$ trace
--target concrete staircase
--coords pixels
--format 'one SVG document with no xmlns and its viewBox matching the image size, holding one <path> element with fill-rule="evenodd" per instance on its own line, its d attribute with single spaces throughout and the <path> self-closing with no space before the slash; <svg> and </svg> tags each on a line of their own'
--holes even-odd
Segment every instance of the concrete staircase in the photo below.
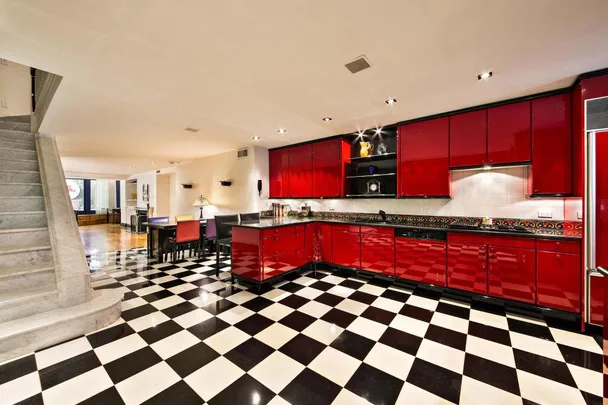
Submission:
<svg viewBox="0 0 608 405">
<path fill-rule="evenodd" d="M 78 336 L 104 326 L 116 319 L 120 314 L 120 303 L 122 296 L 117 291 L 97 292 L 91 291 L 89 281 L 70 284 L 70 278 L 75 276 L 76 280 L 90 277 L 67 192 L 59 158 L 52 138 L 44 138 L 44 143 L 32 133 L 28 117 L 0 118 L 0 362 L 7 359 Z M 43 161 L 48 166 L 47 172 L 41 172 Z M 45 159 L 39 159 L 38 153 L 42 153 Z M 80 259 L 70 261 L 71 256 Z M 70 252 L 66 256 L 66 246 Z"/>
</svg>

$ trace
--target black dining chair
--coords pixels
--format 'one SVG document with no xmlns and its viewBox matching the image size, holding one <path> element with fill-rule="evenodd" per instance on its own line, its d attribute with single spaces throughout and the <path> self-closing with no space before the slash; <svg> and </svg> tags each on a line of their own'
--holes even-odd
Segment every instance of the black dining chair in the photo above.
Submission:
<svg viewBox="0 0 608 405">
<path fill-rule="evenodd" d="M 241 222 L 252 221 L 259 221 L 260 217 L 260 213 L 258 212 L 254 213 L 241 213 L 239 214 L 240 220 Z"/>
<path fill-rule="evenodd" d="M 238 222 L 238 215 L 215 215 L 216 237 L 216 276 L 220 276 L 219 275 L 220 251 L 222 247 L 227 247 L 231 249 L 232 239 L 232 224 Z"/>
</svg>

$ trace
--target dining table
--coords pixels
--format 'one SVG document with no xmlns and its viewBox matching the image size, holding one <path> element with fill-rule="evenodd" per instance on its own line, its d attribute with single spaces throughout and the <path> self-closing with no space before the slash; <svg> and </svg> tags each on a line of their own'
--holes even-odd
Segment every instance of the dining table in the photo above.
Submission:
<svg viewBox="0 0 608 405">
<path fill-rule="evenodd" d="M 164 254 L 169 245 L 168 240 L 169 236 L 174 238 L 177 226 L 177 221 L 168 221 L 163 223 L 147 222 L 142 223 L 147 227 L 147 256 L 151 258 L 155 257 L 156 252 L 158 263 L 162 263 Z M 201 244 L 204 252 L 205 235 L 207 220 L 202 218 L 200 221 L 200 234 Z M 157 236 L 155 239 L 155 232 Z"/>
</svg>

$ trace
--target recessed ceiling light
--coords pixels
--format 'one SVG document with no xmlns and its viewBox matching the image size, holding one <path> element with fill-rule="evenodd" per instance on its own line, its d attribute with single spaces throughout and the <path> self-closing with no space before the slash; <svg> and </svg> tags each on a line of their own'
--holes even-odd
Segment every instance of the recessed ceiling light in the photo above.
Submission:
<svg viewBox="0 0 608 405">
<path fill-rule="evenodd" d="M 157 163 L 153 162 L 155 161 L 151 162 L 153 165 Z"/>
<path fill-rule="evenodd" d="M 322 120 L 326 122 L 328 122 L 332 120 L 332 118 L 328 116 L 327 116 L 322 119 Z"/>
<path fill-rule="evenodd" d="M 184 129 L 185 131 L 192 132 L 199 132 L 200 130 L 200 128 L 196 128 L 188 127 Z"/>
<path fill-rule="evenodd" d="M 382 131 L 382 128 L 376 128 L 375 133 L 376 135 L 380 135 Z"/>
<path fill-rule="evenodd" d="M 394 98 L 390 98 L 386 100 L 385 99 L 385 103 L 389 105 L 392 105 L 396 103 L 398 101 Z"/>
<path fill-rule="evenodd" d="M 131 167 L 134 169 L 137 167 L 135 165 Z"/>
<path fill-rule="evenodd" d="M 261 138 L 258 136 L 254 136 L 253 135 L 252 140 L 257 141 Z"/>
<path fill-rule="evenodd" d="M 478 75 L 478 80 L 482 80 L 489 79 L 491 76 L 492 78 L 492 71 L 487 71 L 489 72 L 482 72 L 482 73 Z"/>
<path fill-rule="evenodd" d="M 287 130 L 283 128 L 279 128 L 277 131 L 280 135 L 284 135 L 287 131 Z"/>
</svg>

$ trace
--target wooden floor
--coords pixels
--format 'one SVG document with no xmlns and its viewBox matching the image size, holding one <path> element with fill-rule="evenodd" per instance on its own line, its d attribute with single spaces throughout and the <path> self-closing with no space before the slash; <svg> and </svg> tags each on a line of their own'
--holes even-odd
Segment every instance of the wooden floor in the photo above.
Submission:
<svg viewBox="0 0 608 405">
<path fill-rule="evenodd" d="M 99 225 L 91 225 L 79 227 L 86 254 L 101 252 L 121 250 L 137 247 L 142 247 L 146 246 L 146 233 L 138 234 L 130 233 L 127 229 L 116 224 L 103 224 Z"/>
</svg>

